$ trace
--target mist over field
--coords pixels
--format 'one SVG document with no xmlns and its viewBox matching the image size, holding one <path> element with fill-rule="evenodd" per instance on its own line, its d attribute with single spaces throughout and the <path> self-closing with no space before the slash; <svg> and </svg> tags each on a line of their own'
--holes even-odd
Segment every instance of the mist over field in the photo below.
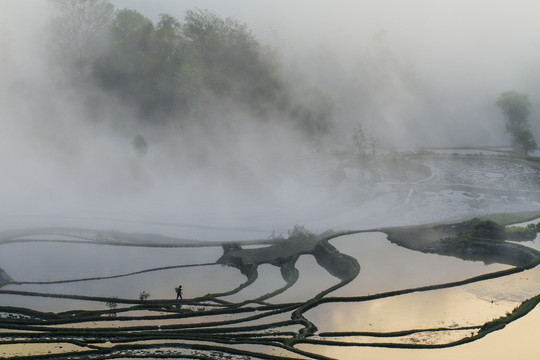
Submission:
<svg viewBox="0 0 540 360">
<path fill-rule="evenodd" d="M 73 62 L 58 44 L 58 30 L 54 25 L 60 15 L 52 2 L 3 0 L 0 21 L 0 157 L 2 168 L 0 200 L 4 205 L 2 215 L 47 215 L 107 217 L 193 223 L 213 221 L 222 226 L 264 224 L 263 230 L 271 230 L 273 225 L 288 226 L 309 219 L 308 213 L 332 214 L 338 205 L 325 208 L 326 200 L 337 198 L 307 162 L 328 158 L 332 151 L 352 146 L 353 128 L 360 126 L 376 140 L 380 148 L 447 146 L 494 146 L 510 144 L 503 116 L 495 104 L 502 91 L 514 90 L 527 94 L 532 105 L 532 134 L 539 136 L 540 33 L 536 17 L 540 4 L 530 1 L 507 2 L 499 1 L 380 1 L 296 2 L 272 1 L 110 1 L 116 10 L 135 10 L 153 26 L 155 39 L 180 40 L 159 30 L 176 29 L 171 18 L 171 28 L 159 27 L 160 14 L 169 14 L 182 25 L 188 10 L 217 22 L 232 17 L 238 23 L 222 23 L 240 38 L 242 53 L 225 41 L 223 53 L 208 54 L 194 34 L 175 54 L 183 65 L 167 74 L 169 63 L 158 64 L 159 56 L 136 63 L 138 42 L 120 47 L 104 26 L 83 58 L 89 62 Z M 336 161 L 323 170 L 327 175 L 339 166 Z M 138 133 L 147 145 L 133 146 Z M 268 219 L 260 223 L 253 219 L 260 215 Z"/>
</svg>

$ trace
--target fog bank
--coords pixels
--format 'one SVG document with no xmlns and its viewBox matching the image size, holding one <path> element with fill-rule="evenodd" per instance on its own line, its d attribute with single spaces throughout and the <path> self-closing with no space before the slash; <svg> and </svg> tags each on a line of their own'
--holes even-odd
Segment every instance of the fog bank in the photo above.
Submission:
<svg viewBox="0 0 540 360">
<path fill-rule="evenodd" d="M 532 128 L 537 138 L 540 134 L 538 115 L 540 92 L 538 88 L 540 36 L 536 16 L 540 11 L 540 4 L 530 1 L 507 2 L 499 1 L 380 1 L 295 2 L 273 1 L 174 1 L 112 0 L 117 9 L 133 8 L 156 23 L 163 12 L 182 20 L 187 9 L 208 8 L 223 17 L 234 17 L 251 29 L 255 38 L 275 55 L 281 73 L 294 87 L 290 94 L 299 95 L 314 89 L 332 102 L 332 130 L 323 136 L 310 137 L 302 133 L 280 112 L 268 112 L 263 121 L 254 122 L 254 114 L 232 100 L 217 100 L 207 93 L 196 112 L 163 127 L 141 120 L 137 107 L 92 81 L 81 81 L 65 72 L 53 53 L 51 20 L 56 15 L 49 1 L 31 0 L 26 1 L 4 0 L 0 16 L 0 124 L 0 161 L 2 168 L 0 200 L 7 205 L 2 212 L 6 215 L 74 215 L 82 217 L 114 217 L 202 224 L 210 222 L 225 226 L 257 224 L 264 232 L 322 218 L 330 198 L 333 202 L 328 208 L 329 216 L 342 211 L 327 181 L 339 166 L 339 159 L 328 159 L 328 154 L 352 145 L 352 129 L 360 125 L 386 148 L 449 146 L 509 145 L 510 139 L 504 132 L 504 118 L 494 103 L 501 92 L 513 89 L 528 94 L 533 107 Z M 148 142 L 148 154 L 138 157 L 131 144 L 138 133 Z M 368 213 L 374 209 L 365 204 L 354 214 Z M 343 189 L 340 200 L 348 200 Z M 389 193 L 387 202 L 395 201 Z"/>
</svg>

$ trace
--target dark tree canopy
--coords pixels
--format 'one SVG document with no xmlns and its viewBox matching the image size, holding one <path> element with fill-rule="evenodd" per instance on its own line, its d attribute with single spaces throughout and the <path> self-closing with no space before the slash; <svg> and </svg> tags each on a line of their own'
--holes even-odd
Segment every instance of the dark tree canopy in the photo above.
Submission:
<svg viewBox="0 0 540 360">
<path fill-rule="evenodd" d="M 516 134 L 520 131 L 529 127 L 528 119 L 531 109 L 531 105 L 527 95 L 512 91 L 501 93 L 496 103 L 503 112 L 504 115 L 507 120 L 506 127 L 507 133 Z"/>
<path fill-rule="evenodd" d="M 184 36 L 192 43 L 197 52 L 204 67 L 204 87 L 216 95 L 231 98 L 249 107 L 260 114 L 265 112 L 265 108 L 269 105 L 282 110 L 287 106 L 281 101 L 280 94 L 289 92 L 281 78 L 275 62 L 263 51 L 261 46 L 246 26 L 232 18 L 223 19 L 209 10 L 190 10 L 186 12 L 185 21 L 182 28 Z"/>
<path fill-rule="evenodd" d="M 157 119 L 164 114 L 186 111 L 189 103 L 196 94 L 197 89 L 193 89 L 189 86 L 192 81 L 189 67 L 194 66 L 189 44 L 184 39 L 181 33 L 179 21 L 168 15 L 161 15 L 160 20 L 156 26 L 148 19 L 136 11 L 126 9 L 118 11 L 110 31 L 111 45 L 105 55 L 96 61 L 94 68 L 94 74 L 99 84 L 109 90 L 117 92 L 125 101 L 136 105 L 143 115 Z"/>
<path fill-rule="evenodd" d="M 528 120 L 531 112 L 531 104 L 527 95 L 513 91 L 508 91 L 501 94 L 496 102 L 497 106 L 501 109 L 506 119 L 506 131 L 512 136 L 513 144 L 519 146 L 524 153 L 528 153 L 536 148 L 536 143 L 530 129 L 530 124 Z"/>
<path fill-rule="evenodd" d="M 275 57 L 260 44 L 247 26 L 234 18 L 223 18 L 208 10 L 187 10 L 183 22 L 168 14 L 161 14 L 156 24 L 136 10 L 123 9 L 112 13 L 114 17 L 100 16 L 107 19 L 108 35 L 103 37 L 103 47 L 91 61 L 91 73 L 87 78 L 139 110 L 142 119 L 153 122 L 184 122 L 193 120 L 198 110 L 210 106 L 209 101 L 231 101 L 242 111 L 247 111 L 255 121 L 287 121 L 307 133 L 314 136 L 329 132 L 333 108 L 333 101 L 316 88 L 307 90 L 285 78 Z M 106 0 L 53 0 L 60 4 L 74 4 L 83 8 L 85 3 L 110 12 L 114 10 Z M 69 9 L 59 7 L 61 14 L 69 14 Z"/>
<path fill-rule="evenodd" d="M 537 145 L 533 135 L 531 131 L 527 129 L 526 130 L 522 130 L 518 135 L 516 140 L 518 145 L 519 144 L 522 148 L 523 152 L 526 154 L 533 151 L 537 148 Z"/>
</svg>

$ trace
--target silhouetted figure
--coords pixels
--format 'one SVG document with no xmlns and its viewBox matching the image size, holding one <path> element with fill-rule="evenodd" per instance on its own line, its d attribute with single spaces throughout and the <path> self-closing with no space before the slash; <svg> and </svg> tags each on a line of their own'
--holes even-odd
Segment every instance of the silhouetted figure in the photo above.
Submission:
<svg viewBox="0 0 540 360">
<path fill-rule="evenodd" d="M 176 289 L 177 296 L 176 299 L 179 300 L 177 299 L 182 299 L 182 287 L 180 284 Z"/>
</svg>

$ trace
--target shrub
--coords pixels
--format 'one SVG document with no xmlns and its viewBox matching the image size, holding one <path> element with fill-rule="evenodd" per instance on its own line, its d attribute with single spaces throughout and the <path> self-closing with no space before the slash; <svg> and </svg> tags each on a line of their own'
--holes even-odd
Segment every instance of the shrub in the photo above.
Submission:
<svg viewBox="0 0 540 360">
<path fill-rule="evenodd" d="M 314 237 L 316 235 L 315 234 L 307 230 L 304 226 L 296 224 L 295 224 L 292 230 L 288 231 L 288 239 L 291 240 L 297 240 L 299 241 L 304 240 L 308 240 Z"/>
<path fill-rule="evenodd" d="M 139 296 L 139 300 L 144 301 L 146 301 L 151 295 L 151 294 L 144 291 L 143 291 L 141 292 L 140 292 Z"/>
</svg>

